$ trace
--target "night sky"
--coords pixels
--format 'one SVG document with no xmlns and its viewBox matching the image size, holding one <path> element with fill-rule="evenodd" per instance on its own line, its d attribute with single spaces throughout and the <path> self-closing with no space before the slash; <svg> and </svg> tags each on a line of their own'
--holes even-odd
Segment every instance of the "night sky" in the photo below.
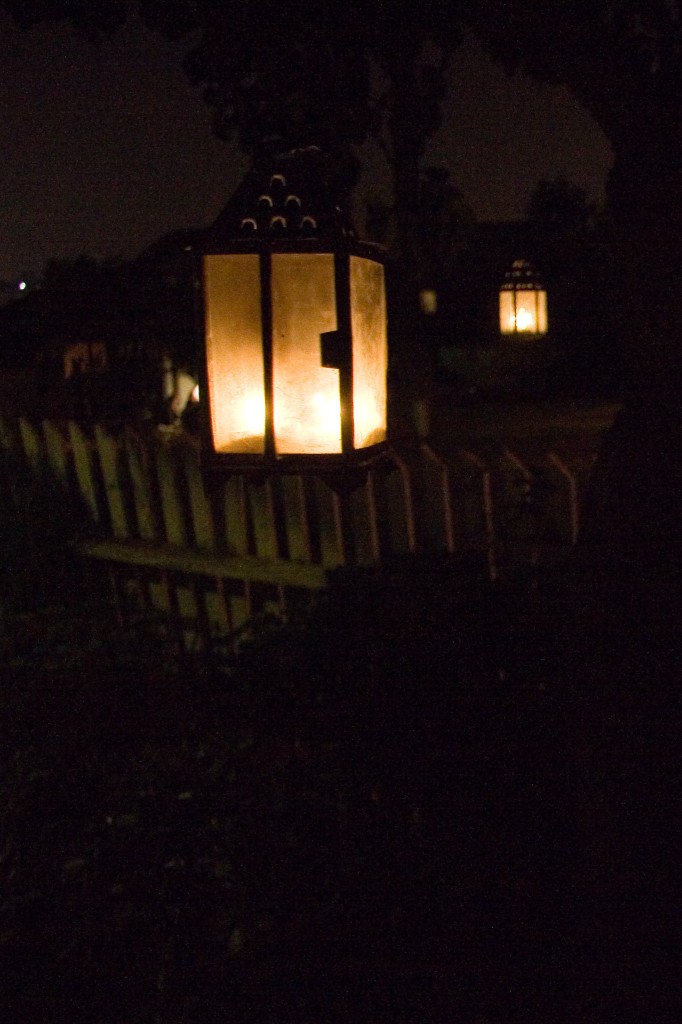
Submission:
<svg viewBox="0 0 682 1024">
<path fill-rule="evenodd" d="M 71 258 L 83 253 L 98 257 L 135 255 L 169 229 L 206 225 L 220 211 L 247 167 L 235 147 L 215 140 L 210 133 L 210 114 L 185 78 L 179 63 L 187 43 L 173 44 L 133 23 L 97 50 L 75 36 L 69 27 L 51 22 L 22 33 L 1 10 L 0 14 L 0 279 L 39 273 L 48 258 Z M 509 78 L 471 44 L 459 55 L 452 73 L 452 87 L 446 122 L 428 155 L 429 162 L 445 164 L 479 219 L 511 219 L 520 216 L 538 179 L 562 177 L 587 189 L 592 198 L 600 199 L 611 158 L 607 141 L 565 91 Z M 383 177 L 379 158 L 369 150 L 363 192 L 381 192 Z"/>
</svg>

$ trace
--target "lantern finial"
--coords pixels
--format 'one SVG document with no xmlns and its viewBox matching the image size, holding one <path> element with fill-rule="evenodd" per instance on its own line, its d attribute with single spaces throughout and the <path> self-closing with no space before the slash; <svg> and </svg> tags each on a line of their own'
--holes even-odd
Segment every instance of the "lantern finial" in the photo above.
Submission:
<svg viewBox="0 0 682 1024">
<path fill-rule="evenodd" d="M 246 177 L 208 232 L 207 242 L 213 245 L 240 238 L 317 239 L 327 245 L 337 245 L 342 241 L 356 239 L 356 234 L 349 218 L 343 213 L 331 184 L 328 161 L 317 146 L 282 153 L 255 167 Z"/>
</svg>

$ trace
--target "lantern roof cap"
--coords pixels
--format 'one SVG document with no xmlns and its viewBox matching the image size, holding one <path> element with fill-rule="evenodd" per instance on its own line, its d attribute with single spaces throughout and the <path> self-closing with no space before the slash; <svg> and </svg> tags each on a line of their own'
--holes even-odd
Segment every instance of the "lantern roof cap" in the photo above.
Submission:
<svg viewBox="0 0 682 1024">
<path fill-rule="evenodd" d="M 274 241 L 309 240 L 335 246 L 358 241 L 350 219 L 343 212 L 332 189 L 329 161 L 318 147 L 311 146 L 279 154 L 253 166 L 206 234 L 209 244 L 222 244 L 238 240 Z"/>
<path fill-rule="evenodd" d="M 534 268 L 527 260 L 521 259 L 515 259 L 512 264 L 511 268 L 505 273 L 503 288 L 512 289 L 518 288 L 539 289 L 543 287 L 540 276 Z"/>
</svg>

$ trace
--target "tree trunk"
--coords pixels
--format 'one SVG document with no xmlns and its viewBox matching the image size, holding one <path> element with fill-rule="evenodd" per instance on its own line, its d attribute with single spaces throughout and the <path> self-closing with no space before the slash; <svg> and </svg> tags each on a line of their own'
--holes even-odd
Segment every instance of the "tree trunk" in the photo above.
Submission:
<svg viewBox="0 0 682 1024">
<path fill-rule="evenodd" d="M 682 491 L 682 147 L 676 141 L 680 131 L 655 138 L 650 137 L 617 154 L 610 185 L 614 254 L 621 282 L 621 311 L 628 368 L 628 384 L 623 408 L 606 438 L 594 473 L 583 539 L 600 557 L 614 600 L 624 602 L 624 607 L 648 608 L 655 621 L 649 624 L 662 626 L 671 606 L 673 579 L 682 562 L 679 496 Z"/>
<path fill-rule="evenodd" d="M 389 325 L 391 336 L 391 387 L 399 420 L 398 433 L 405 427 L 410 434 L 425 435 L 428 431 L 428 408 L 432 374 L 421 331 L 419 312 L 419 267 L 416 241 L 421 163 L 428 140 L 422 123 L 419 91 L 407 57 L 400 74 L 397 69 L 393 72 L 391 102 L 392 112 L 388 124 L 397 244 L 391 269 L 393 280 Z M 413 68 L 417 53 L 412 56 Z"/>
</svg>

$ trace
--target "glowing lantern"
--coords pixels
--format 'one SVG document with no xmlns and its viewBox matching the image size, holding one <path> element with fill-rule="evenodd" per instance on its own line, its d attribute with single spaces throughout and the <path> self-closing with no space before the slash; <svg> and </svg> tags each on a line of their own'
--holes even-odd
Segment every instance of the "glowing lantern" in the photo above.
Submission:
<svg viewBox="0 0 682 1024">
<path fill-rule="evenodd" d="M 437 293 L 435 289 L 425 288 L 420 290 L 419 295 L 419 301 L 421 312 L 426 315 L 432 315 L 436 314 L 438 307 Z"/>
<path fill-rule="evenodd" d="M 507 274 L 499 294 L 500 329 L 502 334 L 511 334 L 529 336 L 537 336 L 547 333 L 547 299 L 546 292 L 533 268 L 526 261 L 516 260 Z"/>
<path fill-rule="evenodd" d="M 321 161 L 318 151 L 302 151 L 280 160 L 277 173 L 251 174 L 214 226 L 203 259 L 205 318 L 206 391 L 210 448 L 216 463 L 339 457 L 361 459 L 386 438 L 386 391 L 387 353 L 384 266 L 380 248 L 359 242 L 324 195 L 321 180 Z"/>
</svg>

